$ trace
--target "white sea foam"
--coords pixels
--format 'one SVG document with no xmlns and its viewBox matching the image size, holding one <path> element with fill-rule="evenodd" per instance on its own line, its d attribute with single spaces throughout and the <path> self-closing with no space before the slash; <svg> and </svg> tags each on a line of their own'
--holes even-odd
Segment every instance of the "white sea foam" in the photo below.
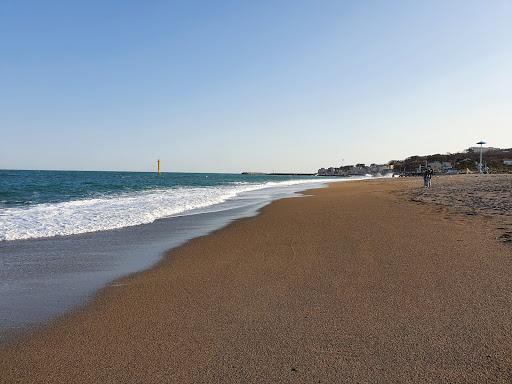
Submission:
<svg viewBox="0 0 512 384">
<path fill-rule="evenodd" d="M 314 183 L 314 180 L 292 180 L 284 182 L 269 182 L 260 184 L 246 183 L 240 183 L 211 187 L 181 187 L 125 194 L 108 197 L 56 203 L 40 204 L 27 207 L 15 207 L 0 209 L 0 241 L 68 235 L 114 229 L 150 223 L 158 219 L 173 216 L 186 214 L 191 211 L 221 203 L 234 198 L 243 193 L 267 188 L 284 187 L 293 185 Z M 322 179 L 315 182 L 326 182 L 332 180 Z"/>
</svg>

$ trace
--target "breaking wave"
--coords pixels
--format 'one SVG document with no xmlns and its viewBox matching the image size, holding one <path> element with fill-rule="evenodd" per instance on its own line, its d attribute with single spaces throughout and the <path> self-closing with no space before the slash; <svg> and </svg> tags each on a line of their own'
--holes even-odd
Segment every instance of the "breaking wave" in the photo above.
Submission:
<svg viewBox="0 0 512 384">
<path fill-rule="evenodd" d="M 292 180 L 280 182 L 269 182 L 257 184 L 251 183 L 233 183 L 219 186 L 201 187 L 178 187 L 134 192 L 107 196 L 105 197 L 76 200 L 54 203 L 43 203 L 25 207 L 12 207 L 0 209 L 0 241 L 70 235 L 91 232 L 109 230 L 150 223 L 158 219 L 186 214 L 194 210 L 204 208 L 236 198 L 244 193 L 269 188 L 275 188 L 301 184 L 309 184 L 330 181 L 325 179 L 320 181 L 306 180 Z"/>
</svg>

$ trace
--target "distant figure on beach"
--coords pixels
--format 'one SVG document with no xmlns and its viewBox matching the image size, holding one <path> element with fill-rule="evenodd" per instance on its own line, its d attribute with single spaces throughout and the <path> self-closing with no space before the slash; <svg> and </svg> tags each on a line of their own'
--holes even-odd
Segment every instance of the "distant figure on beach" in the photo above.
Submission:
<svg viewBox="0 0 512 384">
<path fill-rule="evenodd" d="M 424 180 L 424 185 L 425 189 L 429 189 L 431 185 L 431 180 L 433 175 L 433 171 L 432 168 L 428 167 L 430 168 L 425 169 L 423 176 Z"/>
</svg>

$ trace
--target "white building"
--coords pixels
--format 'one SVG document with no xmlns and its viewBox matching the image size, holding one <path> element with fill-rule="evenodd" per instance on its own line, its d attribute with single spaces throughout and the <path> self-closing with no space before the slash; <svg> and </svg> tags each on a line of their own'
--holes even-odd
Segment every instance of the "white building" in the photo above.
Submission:
<svg viewBox="0 0 512 384">
<path fill-rule="evenodd" d="M 442 163 L 438 161 L 436 161 L 428 163 L 428 166 L 431 167 L 434 172 L 441 172 L 443 169 L 443 163 Z"/>
<path fill-rule="evenodd" d="M 479 146 L 475 147 L 471 147 L 467 150 L 477 153 L 480 153 L 480 150 L 482 150 L 482 153 L 485 153 L 489 151 L 500 150 L 500 148 L 488 147 L 484 147 L 480 148 Z"/>
</svg>

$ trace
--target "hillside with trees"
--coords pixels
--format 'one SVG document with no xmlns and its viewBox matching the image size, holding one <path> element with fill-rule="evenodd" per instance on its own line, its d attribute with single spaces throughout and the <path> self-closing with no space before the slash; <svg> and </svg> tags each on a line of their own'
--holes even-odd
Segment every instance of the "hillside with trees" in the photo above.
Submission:
<svg viewBox="0 0 512 384">
<path fill-rule="evenodd" d="M 480 155 L 479 149 L 474 148 L 470 148 L 462 152 L 456 153 L 437 154 L 421 156 L 412 156 L 402 160 L 393 160 L 388 163 L 393 166 L 394 171 L 400 173 L 411 173 L 415 172 L 426 164 L 437 163 L 450 163 L 453 169 L 459 171 L 466 171 L 477 172 Z M 489 168 L 489 172 L 494 173 L 512 173 L 512 166 L 505 163 L 506 160 L 512 160 L 512 148 L 505 149 L 491 148 L 484 148 L 483 157 L 483 164 Z"/>
</svg>

